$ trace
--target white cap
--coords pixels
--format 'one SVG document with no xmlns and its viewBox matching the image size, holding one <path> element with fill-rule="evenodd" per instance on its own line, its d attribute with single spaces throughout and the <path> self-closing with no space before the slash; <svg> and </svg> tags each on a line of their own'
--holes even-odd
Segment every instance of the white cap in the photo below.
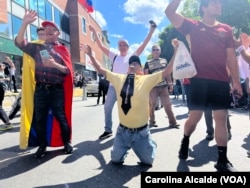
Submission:
<svg viewBox="0 0 250 188">
<path fill-rule="evenodd" d="M 120 39 L 118 42 L 118 46 L 120 43 L 125 43 L 129 48 L 129 44 L 128 41 L 124 39 Z"/>
</svg>

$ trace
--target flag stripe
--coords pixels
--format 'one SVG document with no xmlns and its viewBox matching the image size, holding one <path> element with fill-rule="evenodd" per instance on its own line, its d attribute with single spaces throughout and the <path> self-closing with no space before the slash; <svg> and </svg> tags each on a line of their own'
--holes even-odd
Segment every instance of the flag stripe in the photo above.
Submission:
<svg viewBox="0 0 250 188">
<path fill-rule="evenodd" d="M 78 0 L 79 3 L 84 9 L 85 7 L 86 11 L 90 13 L 94 11 L 93 7 L 92 0 Z"/>
</svg>

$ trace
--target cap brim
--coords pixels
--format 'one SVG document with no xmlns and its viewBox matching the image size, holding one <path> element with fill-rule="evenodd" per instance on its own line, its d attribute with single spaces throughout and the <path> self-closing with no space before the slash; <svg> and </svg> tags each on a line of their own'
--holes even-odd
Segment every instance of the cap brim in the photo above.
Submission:
<svg viewBox="0 0 250 188">
<path fill-rule="evenodd" d="M 44 28 L 48 26 L 51 26 L 55 28 L 59 31 L 59 27 L 54 23 L 49 21 L 43 21 L 45 22 L 41 22 L 43 23 L 41 24 Z"/>
</svg>

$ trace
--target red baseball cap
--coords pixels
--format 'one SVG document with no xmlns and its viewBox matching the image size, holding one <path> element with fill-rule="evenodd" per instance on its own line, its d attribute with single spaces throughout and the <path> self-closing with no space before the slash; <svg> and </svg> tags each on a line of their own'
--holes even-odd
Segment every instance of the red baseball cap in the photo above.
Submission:
<svg viewBox="0 0 250 188">
<path fill-rule="evenodd" d="M 49 21 L 43 21 L 45 22 L 41 22 L 43 23 L 41 24 L 44 28 L 48 26 L 54 27 L 55 28 L 59 31 L 60 31 L 59 26 L 53 22 Z"/>
</svg>

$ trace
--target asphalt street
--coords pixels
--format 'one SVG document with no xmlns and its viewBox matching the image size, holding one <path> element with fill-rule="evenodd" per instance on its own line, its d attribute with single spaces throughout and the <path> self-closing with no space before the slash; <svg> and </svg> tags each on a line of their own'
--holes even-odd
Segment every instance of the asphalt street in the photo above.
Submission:
<svg viewBox="0 0 250 188">
<path fill-rule="evenodd" d="M 163 109 L 156 111 L 156 121 L 159 126 L 151 129 L 152 135 L 157 144 L 157 151 L 154 163 L 152 168 L 144 167 L 137 165 L 138 159 L 132 150 L 130 150 L 124 164 L 119 167 L 110 163 L 110 153 L 114 137 L 113 136 L 104 140 L 97 139 L 104 132 L 104 116 L 103 105 L 96 105 L 96 97 L 88 97 L 87 101 L 82 101 L 82 97 L 74 97 L 73 102 L 73 111 L 72 118 L 73 126 L 72 143 L 74 150 L 72 154 L 68 155 L 63 154 L 62 148 L 48 148 L 47 155 L 40 159 L 35 159 L 33 156 L 37 148 L 29 148 L 26 150 L 19 150 L 19 128 L 20 114 L 12 121 L 14 128 L 13 130 L 0 132 L 0 188 L 27 188 L 40 187 L 105 188 L 118 188 L 122 187 L 137 188 L 141 187 L 141 172 L 215 172 L 214 164 L 217 158 L 217 149 L 215 140 L 209 141 L 205 140 L 206 132 L 204 117 L 199 123 L 195 131 L 190 139 L 190 145 L 189 156 L 186 161 L 178 159 L 178 152 L 183 133 L 184 122 L 188 116 L 186 106 L 182 104 L 181 100 L 172 99 L 173 106 L 173 110 L 178 122 L 182 126 L 178 129 L 168 127 L 168 120 Z M 250 123 L 248 111 L 233 108 L 230 112 L 230 119 L 232 127 L 232 138 L 228 144 L 228 157 L 236 169 L 242 172 L 250 172 L 250 159 L 247 155 L 247 152 L 250 148 Z M 113 131 L 115 134 L 118 123 L 118 114 L 116 106 L 113 111 Z M 5 107 L 8 112 L 10 107 Z"/>
</svg>

